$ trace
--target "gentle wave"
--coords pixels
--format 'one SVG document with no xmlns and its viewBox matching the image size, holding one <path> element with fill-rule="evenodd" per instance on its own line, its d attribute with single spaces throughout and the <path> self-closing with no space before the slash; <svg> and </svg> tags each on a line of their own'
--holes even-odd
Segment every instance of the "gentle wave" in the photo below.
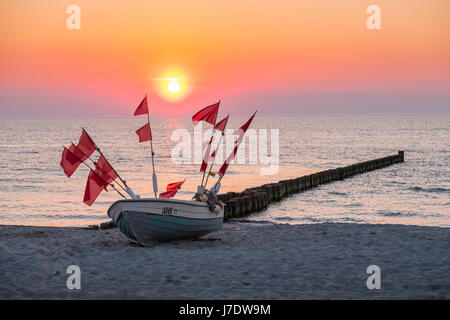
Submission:
<svg viewBox="0 0 450 320">
<path fill-rule="evenodd" d="M 417 214 L 413 213 L 394 212 L 393 212 L 385 211 L 380 211 L 375 214 L 388 217 L 408 217 L 417 216 Z"/>
<path fill-rule="evenodd" d="M 443 188 L 439 187 L 435 188 L 427 188 L 417 187 L 418 186 L 414 187 L 408 188 L 408 190 L 419 192 L 436 193 L 450 193 L 450 189 Z"/>
<path fill-rule="evenodd" d="M 96 214 L 88 215 L 81 214 L 75 215 L 66 215 L 60 214 L 54 215 L 40 214 L 39 216 L 33 215 L 23 215 L 22 217 L 26 219 L 51 219 L 58 220 L 67 219 L 74 220 L 78 219 L 95 220 L 103 219 L 108 218 L 106 215 L 94 215 Z"/>
<path fill-rule="evenodd" d="M 44 171 L 44 169 L 37 167 L 30 167 L 28 168 L 12 168 L 9 170 L 18 171 L 36 171 L 40 172 Z"/>
<path fill-rule="evenodd" d="M 277 217 L 273 219 L 276 219 L 274 220 L 281 221 L 292 221 L 296 220 L 290 217 Z"/>
<path fill-rule="evenodd" d="M 344 192 L 336 192 L 332 191 L 328 193 L 332 195 L 346 196 L 348 194 Z"/>
</svg>

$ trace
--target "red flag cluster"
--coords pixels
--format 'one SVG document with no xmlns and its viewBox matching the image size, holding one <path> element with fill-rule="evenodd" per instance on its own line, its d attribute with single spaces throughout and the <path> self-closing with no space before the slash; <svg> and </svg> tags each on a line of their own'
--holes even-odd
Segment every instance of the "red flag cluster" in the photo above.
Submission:
<svg viewBox="0 0 450 320">
<path fill-rule="evenodd" d="M 170 198 L 174 197 L 177 192 L 181 187 L 184 182 L 185 181 L 180 181 L 182 182 L 177 182 L 168 184 L 166 188 L 166 192 L 160 193 L 159 198 Z"/>
<path fill-rule="evenodd" d="M 90 170 L 87 181 L 83 200 L 87 205 L 91 206 L 97 198 L 101 192 L 103 190 L 107 191 L 107 186 L 117 178 L 117 174 L 103 155 L 100 156 L 95 166 L 95 170 Z M 68 149 L 64 147 L 60 164 L 68 178 L 74 173 L 81 163 L 82 163 L 94 153 L 97 148 L 94 142 L 85 130 L 83 128 L 79 141 L 77 145 L 72 144 Z"/>
<path fill-rule="evenodd" d="M 151 141 L 152 139 L 150 124 L 149 122 L 143 126 L 136 131 L 137 136 L 138 135 L 139 139 L 139 143 L 147 141 Z M 146 95 L 135 111 L 133 115 L 136 116 L 145 114 L 149 115 L 149 112 L 147 100 L 147 96 Z"/>
<path fill-rule="evenodd" d="M 119 178 L 116 172 L 98 148 L 87 132 L 83 129 L 77 145 L 72 144 L 69 148 L 64 147 L 60 164 L 67 177 L 72 176 L 82 162 L 83 164 L 96 150 L 101 154 L 97 162 L 94 162 L 96 168 L 92 169 L 86 164 L 90 169 L 87 181 L 83 200 L 87 205 L 91 206 L 95 201 L 103 190 L 107 191 L 108 185 Z M 217 130 L 222 132 L 222 140 L 229 116 L 216 123 L 220 101 L 204 108 L 195 114 L 192 118 L 194 125 L 201 121 L 209 123 L 214 126 L 213 132 L 204 155 L 200 171 L 205 172 L 209 161 L 214 161 L 221 139 L 215 149 L 211 154 L 211 148 L 214 132 Z M 148 118 L 148 122 L 136 131 L 139 138 L 139 142 L 152 141 L 151 129 L 149 119 L 149 111 L 146 95 L 135 111 L 134 116 L 147 114 Z M 233 151 L 219 170 L 220 177 L 223 177 L 231 161 L 235 158 L 240 144 L 256 113 L 251 118 L 234 133 L 239 136 L 235 142 L 235 146 Z M 166 191 L 160 194 L 158 198 L 173 198 L 184 182 L 183 181 L 167 184 Z M 156 197 L 157 188 L 154 187 Z"/>
<path fill-rule="evenodd" d="M 68 178 L 75 172 L 79 165 L 89 157 L 96 149 L 96 145 L 84 129 L 83 128 L 79 141 L 78 145 L 71 144 L 70 149 L 64 148 L 60 164 L 64 171 Z"/>
<path fill-rule="evenodd" d="M 218 149 L 220 145 L 220 141 L 215 150 L 211 154 L 211 145 L 213 138 L 215 130 L 222 131 L 222 136 L 228 121 L 228 116 L 222 120 L 217 123 L 216 122 L 220 101 L 205 108 L 204 108 L 195 114 L 192 118 L 194 125 L 200 121 L 204 121 L 213 125 L 214 125 L 213 133 L 205 151 L 200 170 L 202 172 L 205 174 L 208 162 L 214 161 Z M 218 174 L 222 177 L 225 173 L 229 165 L 236 155 L 240 144 L 256 113 L 256 111 L 250 119 L 239 128 L 234 134 L 239 136 L 238 137 L 235 142 L 235 147 L 232 153 L 228 157 L 224 163 L 221 167 Z M 203 185 L 203 179 L 202 182 Z"/>
</svg>

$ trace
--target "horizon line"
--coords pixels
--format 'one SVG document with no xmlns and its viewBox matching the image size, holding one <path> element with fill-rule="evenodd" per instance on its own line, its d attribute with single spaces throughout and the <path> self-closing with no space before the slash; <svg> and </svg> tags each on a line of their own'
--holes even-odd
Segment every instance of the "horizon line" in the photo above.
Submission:
<svg viewBox="0 0 450 320">
<path fill-rule="evenodd" d="M 450 110 L 448 111 L 435 111 L 419 112 L 415 111 L 393 112 L 357 112 L 359 113 L 351 112 L 329 113 L 284 113 L 280 114 L 262 113 L 257 118 L 283 118 L 295 116 L 298 117 L 334 117 L 357 116 L 365 117 L 388 116 L 443 116 L 450 116 Z M 105 120 L 109 119 L 113 120 L 120 119 L 132 119 L 134 118 L 130 113 L 130 116 L 121 115 L 113 116 L 98 115 L 94 116 L 74 116 L 66 115 L 52 117 L 47 115 L 43 116 L 33 116 L 29 117 L 13 116 L 8 116 L 4 117 L 0 115 L 0 121 L 17 120 L 90 120 L 98 120 L 102 119 Z M 150 118 L 159 119 L 178 119 L 186 117 L 190 115 L 179 115 L 175 116 L 165 115 L 154 115 Z M 235 115 L 230 114 L 231 119 L 232 117 L 239 118 L 248 116 L 249 115 L 240 113 Z"/>
</svg>

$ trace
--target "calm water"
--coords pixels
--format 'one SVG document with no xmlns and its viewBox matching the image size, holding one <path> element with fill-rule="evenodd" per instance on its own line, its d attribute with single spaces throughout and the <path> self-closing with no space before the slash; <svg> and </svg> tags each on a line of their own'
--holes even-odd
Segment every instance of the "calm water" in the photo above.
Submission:
<svg viewBox="0 0 450 320">
<path fill-rule="evenodd" d="M 290 224 L 332 222 L 413 224 L 418 225 L 450 227 L 450 116 L 426 116 L 317 117 L 256 118 L 252 128 L 280 128 L 280 170 L 276 176 L 260 176 L 260 165 L 232 165 L 223 181 L 221 192 L 236 191 L 261 184 L 300 176 L 314 172 L 397 153 L 398 150 L 405 150 L 405 163 L 322 186 L 290 197 L 249 218 Z M 120 174 L 136 192 L 143 196 L 152 196 L 148 143 L 138 144 L 134 131 L 144 123 L 143 119 L 96 120 L 72 120 L 0 121 L 0 224 L 63 226 L 83 226 L 107 220 L 106 211 L 110 204 L 120 197 L 113 191 L 103 193 L 92 207 L 87 207 L 82 201 L 88 171 L 82 165 L 69 180 L 59 166 L 62 147 L 78 140 L 81 127 L 85 127 Z M 186 199 L 190 198 L 201 178 L 197 164 L 173 164 L 170 157 L 171 150 L 178 143 L 170 140 L 172 130 L 180 128 L 193 129 L 189 119 L 154 119 L 152 125 L 160 190 L 168 183 L 188 178 L 178 197 Z M 238 127 L 246 119 L 232 119 L 229 124 L 230 129 Z"/>
</svg>

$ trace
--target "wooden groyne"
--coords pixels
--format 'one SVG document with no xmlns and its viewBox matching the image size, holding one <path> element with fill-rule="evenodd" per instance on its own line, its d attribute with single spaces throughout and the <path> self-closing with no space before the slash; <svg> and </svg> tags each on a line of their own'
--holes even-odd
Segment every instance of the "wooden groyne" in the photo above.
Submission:
<svg viewBox="0 0 450 320">
<path fill-rule="evenodd" d="M 218 195 L 218 199 L 222 201 L 225 205 L 225 220 L 232 218 L 236 218 L 243 217 L 267 208 L 270 203 L 277 202 L 291 194 L 302 192 L 315 187 L 319 185 L 341 180 L 351 177 L 355 175 L 387 167 L 394 164 L 404 162 L 404 151 L 399 151 L 398 154 L 334 169 L 327 170 L 296 178 L 287 180 L 283 180 L 276 183 L 265 184 L 261 186 L 247 189 L 240 193 L 232 192 Z"/>
<path fill-rule="evenodd" d="M 287 180 L 282 180 L 277 183 L 264 184 L 264 185 L 247 189 L 240 193 L 232 192 L 218 195 L 218 199 L 225 204 L 224 219 L 244 217 L 250 214 L 266 209 L 269 204 L 280 201 L 285 197 L 291 194 L 303 192 L 319 185 L 345 179 L 355 175 L 387 167 L 394 164 L 404 162 L 404 151 L 399 151 L 398 154 L 334 169 L 327 170 L 296 178 Z M 107 229 L 116 227 L 113 221 L 109 221 L 96 225 L 91 225 L 86 229 Z"/>
</svg>

